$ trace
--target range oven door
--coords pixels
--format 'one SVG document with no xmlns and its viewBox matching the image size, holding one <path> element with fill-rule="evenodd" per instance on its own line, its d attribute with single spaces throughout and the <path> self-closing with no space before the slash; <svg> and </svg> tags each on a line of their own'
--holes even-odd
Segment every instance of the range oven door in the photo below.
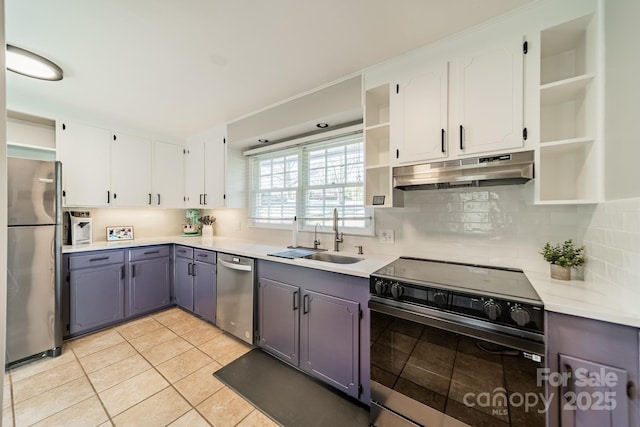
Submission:
<svg viewBox="0 0 640 427">
<path fill-rule="evenodd" d="M 544 344 L 531 342 L 530 348 L 523 340 L 516 339 L 513 346 L 503 345 L 510 341 L 497 334 L 439 319 L 436 311 L 433 316 L 370 301 L 371 331 L 371 424 L 378 427 L 397 426 L 520 426 L 543 427 L 545 423 L 545 397 L 544 384 L 538 380 L 539 369 L 543 368 Z"/>
</svg>

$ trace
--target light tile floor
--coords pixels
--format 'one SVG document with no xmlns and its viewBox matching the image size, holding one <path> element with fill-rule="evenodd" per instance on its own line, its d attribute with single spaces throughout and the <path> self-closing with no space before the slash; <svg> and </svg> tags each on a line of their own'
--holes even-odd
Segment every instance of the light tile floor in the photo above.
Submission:
<svg viewBox="0 0 640 427">
<path fill-rule="evenodd" d="M 88 336 L 64 342 L 62 355 L 56 358 L 47 358 L 14 368 L 5 373 L 2 425 L 19 427 L 28 426 L 172 426 L 269 427 L 278 425 L 214 377 L 212 373 L 250 350 L 250 346 L 226 334 L 214 326 L 178 308 L 172 308 Z"/>
</svg>

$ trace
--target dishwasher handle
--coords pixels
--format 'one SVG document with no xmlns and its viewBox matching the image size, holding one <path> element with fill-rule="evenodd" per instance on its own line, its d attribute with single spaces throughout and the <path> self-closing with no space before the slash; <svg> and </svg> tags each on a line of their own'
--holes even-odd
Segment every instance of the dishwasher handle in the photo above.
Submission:
<svg viewBox="0 0 640 427">
<path fill-rule="evenodd" d="M 252 270 L 252 266 L 250 265 L 232 263 L 219 259 L 218 260 L 218 261 L 221 265 L 230 269 L 241 271 L 251 272 Z"/>
</svg>

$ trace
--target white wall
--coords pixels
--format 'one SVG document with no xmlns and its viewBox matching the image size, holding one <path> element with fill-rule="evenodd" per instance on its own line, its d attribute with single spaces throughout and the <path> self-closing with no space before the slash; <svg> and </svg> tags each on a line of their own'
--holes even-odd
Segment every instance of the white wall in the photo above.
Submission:
<svg viewBox="0 0 640 427">
<path fill-rule="evenodd" d="M 340 247 L 343 252 L 356 254 L 355 245 L 364 245 L 364 254 L 371 253 L 414 256 L 521 268 L 529 270 L 548 272 L 548 265 L 539 253 L 546 241 L 560 242 L 570 238 L 578 240 L 577 206 L 533 206 L 533 182 L 523 186 L 508 186 L 487 188 L 405 192 L 405 208 L 382 208 L 375 211 L 376 230 L 391 229 L 395 231 L 395 244 L 381 244 L 377 237 L 345 236 L 345 241 Z M 246 211 L 242 209 L 219 209 L 212 212 L 217 218 L 216 235 L 262 241 L 283 246 L 291 244 L 291 232 L 246 227 Z M 300 232 L 299 245 L 310 246 L 313 241 L 313 233 Z M 321 234 L 322 248 L 333 249 L 331 234 Z"/>
<path fill-rule="evenodd" d="M 637 43 L 640 38 L 640 26 L 637 21 L 640 14 L 640 2 L 631 0 L 607 0 L 605 9 L 606 44 L 605 123 L 605 196 L 607 200 L 640 197 L 640 168 L 638 164 L 640 157 L 640 134 L 637 128 L 637 122 L 640 115 L 640 86 L 637 82 L 640 71 L 640 56 L 637 52 Z"/>
<path fill-rule="evenodd" d="M 0 362 L 0 366 L 4 368 L 5 360 L 6 326 L 7 260 L 7 197 L 6 190 L 7 186 L 6 173 L 7 168 L 6 163 L 6 92 L 5 68 L 3 65 L 0 69 L 0 169 L 0 214 Z M 4 23 L 4 0 L 0 0 L 0 46 L 5 46 Z M 0 48 L 0 64 L 5 64 L 5 50 Z M 4 387 L 0 388 L 0 401 L 3 401 Z M 0 375 L 3 385 L 5 381 L 4 374 L 4 369 L 2 369 Z M 0 419 L 0 426 L 2 423 L 2 419 Z"/>
<path fill-rule="evenodd" d="M 93 232 L 93 242 L 106 241 L 106 226 L 134 226 L 134 238 L 148 238 L 160 236 L 169 236 L 182 234 L 182 226 L 185 222 L 186 209 L 145 209 L 105 208 L 101 209 L 91 208 L 81 209 L 68 209 L 71 210 L 85 210 L 91 212 Z"/>
</svg>

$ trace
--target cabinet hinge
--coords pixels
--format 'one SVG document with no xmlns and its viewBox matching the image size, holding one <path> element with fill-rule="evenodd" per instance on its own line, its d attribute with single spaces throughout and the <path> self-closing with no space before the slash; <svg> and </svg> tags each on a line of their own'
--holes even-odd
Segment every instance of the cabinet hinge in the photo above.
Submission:
<svg viewBox="0 0 640 427">
<path fill-rule="evenodd" d="M 396 94 L 399 94 L 399 84 L 396 84 Z"/>
<path fill-rule="evenodd" d="M 525 41 L 523 44 L 523 53 L 526 54 L 528 53 L 528 41 Z"/>
<path fill-rule="evenodd" d="M 527 128 L 524 128 L 523 131 L 523 140 L 527 141 L 528 135 Z"/>
</svg>

